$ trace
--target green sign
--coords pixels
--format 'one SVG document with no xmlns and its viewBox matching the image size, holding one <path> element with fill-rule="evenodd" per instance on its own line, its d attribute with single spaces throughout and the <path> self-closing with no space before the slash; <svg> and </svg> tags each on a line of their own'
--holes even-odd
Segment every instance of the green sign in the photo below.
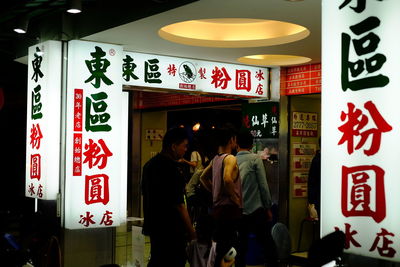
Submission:
<svg viewBox="0 0 400 267">
<path fill-rule="evenodd" d="M 266 102 L 264 103 L 247 103 L 242 105 L 242 128 L 248 129 L 255 138 L 279 138 L 279 102 Z"/>
</svg>

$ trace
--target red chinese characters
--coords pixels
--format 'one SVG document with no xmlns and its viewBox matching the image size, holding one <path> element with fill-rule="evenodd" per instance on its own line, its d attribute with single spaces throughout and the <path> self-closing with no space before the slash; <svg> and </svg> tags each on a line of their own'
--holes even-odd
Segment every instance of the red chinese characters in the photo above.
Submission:
<svg viewBox="0 0 400 267">
<path fill-rule="evenodd" d="M 206 79 L 206 75 L 205 77 L 206 73 L 206 69 L 202 67 L 201 67 L 198 72 L 200 79 Z"/>
<path fill-rule="evenodd" d="M 373 165 L 365 165 L 363 166 L 349 167 L 343 166 L 342 169 L 342 212 L 345 217 L 364 216 L 373 218 L 378 223 L 382 221 L 386 216 L 386 204 L 384 186 L 384 176 L 385 172 L 380 167 Z M 376 195 L 372 195 L 372 189 L 373 187 Z M 374 202 L 374 208 L 372 206 Z"/>
<path fill-rule="evenodd" d="M 78 223 L 83 225 L 84 227 L 88 227 L 93 224 L 96 224 L 96 220 L 95 222 L 94 219 L 95 215 L 91 214 L 91 212 L 87 211 L 86 210 L 85 215 L 80 214 L 80 219 Z M 111 226 L 112 226 L 114 222 L 112 219 L 112 214 L 114 213 L 107 210 L 106 210 L 102 217 L 100 224 L 100 225 Z"/>
<path fill-rule="evenodd" d="M 374 242 L 369 251 L 374 251 L 376 248 L 381 256 L 393 258 L 396 252 L 397 251 L 393 248 L 388 246 L 394 242 L 390 240 L 387 236 L 395 237 L 394 236 L 394 234 L 389 232 L 385 229 L 381 227 L 381 232 L 376 234 L 376 238 L 375 238 Z M 379 246 L 378 247 L 379 243 L 383 244 Z"/>
<path fill-rule="evenodd" d="M 354 104 L 349 102 L 347 105 L 348 107 L 348 112 L 346 113 L 342 111 L 340 120 L 347 121 L 337 129 L 343 133 L 338 145 L 341 145 L 347 142 L 347 150 L 348 154 L 352 154 L 355 151 L 363 147 L 369 137 L 371 136 L 371 144 L 369 148 L 364 150 L 364 154 L 368 156 L 376 154 L 379 150 L 381 141 L 382 133 L 388 132 L 392 130 L 392 126 L 387 123 L 378 110 L 372 101 L 369 101 L 364 104 L 364 108 L 368 111 L 370 116 L 376 127 L 376 128 L 363 129 L 367 126 L 369 119 L 360 109 L 356 109 Z M 355 146 L 354 140 L 356 136 L 359 140 Z"/>
<path fill-rule="evenodd" d="M 236 70 L 236 90 L 246 90 L 248 93 L 251 89 L 251 72 L 248 70 Z"/>
<path fill-rule="evenodd" d="M 74 133 L 73 138 L 73 176 L 81 176 L 82 174 L 82 133 Z"/>
<path fill-rule="evenodd" d="M 113 213 L 107 210 L 106 211 L 103 216 L 101 220 L 100 225 L 105 224 L 103 225 L 110 226 L 113 224 L 112 216 L 111 216 Z"/>
<path fill-rule="evenodd" d="M 243 121 L 242 122 L 243 126 L 249 129 L 251 126 L 250 127 L 250 122 L 249 115 L 247 115 L 243 117 Z"/>
<path fill-rule="evenodd" d="M 82 176 L 82 147 L 83 139 L 82 135 L 83 123 L 83 98 L 84 98 L 82 89 L 74 89 L 74 116 L 73 127 L 74 131 L 73 138 L 73 167 L 72 171 L 74 176 Z"/>
<path fill-rule="evenodd" d="M 83 90 L 81 89 L 75 89 L 74 92 L 74 131 L 78 132 L 82 131 L 83 113 Z"/>
<path fill-rule="evenodd" d="M 85 144 L 85 149 L 87 150 L 83 153 L 85 157 L 83 163 L 88 163 L 88 165 L 90 169 L 94 166 L 96 166 L 96 164 L 99 169 L 104 169 L 104 168 L 107 164 L 107 159 L 113 155 L 113 154 L 108 148 L 103 139 L 98 139 L 98 144 L 96 143 L 91 139 L 89 139 L 89 143 Z"/>
<path fill-rule="evenodd" d="M 90 226 L 91 224 L 95 224 L 96 222 L 92 219 L 94 216 L 95 215 L 91 215 L 90 212 L 86 212 L 86 214 L 84 215 L 80 215 L 80 218 L 79 223 L 85 226 L 86 227 Z"/>
<path fill-rule="evenodd" d="M 40 180 L 41 178 L 41 155 L 39 154 L 32 154 L 31 156 L 30 173 L 30 177 L 31 179 L 35 179 Z"/>
<path fill-rule="evenodd" d="M 369 250 L 371 252 L 377 250 L 380 256 L 384 257 L 393 258 L 397 252 L 391 245 L 395 236 L 395 235 L 384 228 L 381 228 L 381 231 L 377 233 L 375 238 Z M 360 248 L 363 246 L 356 240 L 356 235 L 358 235 L 358 231 L 353 229 L 351 225 L 345 222 L 345 231 L 344 229 L 345 237 L 345 248 L 348 249 L 352 246 Z M 334 227 L 336 231 L 340 230 L 339 227 Z"/>
<path fill-rule="evenodd" d="M 32 124 L 30 139 L 30 142 L 32 149 L 40 149 L 41 140 L 43 137 L 39 124 Z"/>
<path fill-rule="evenodd" d="M 167 69 L 168 74 L 172 76 L 175 76 L 176 74 L 177 69 L 175 65 L 176 64 L 169 64 L 168 68 Z"/>
<path fill-rule="evenodd" d="M 255 78 L 259 81 L 264 80 L 264 75 L 263 77 L 264 73 L 261 71 L 263 70 L 258 70 L 256 73 Z"/>
<path fill-rule="evenodd" d="M 85 180 L 85 203 L 88 205 L 96 203 L 101 203 L 105 205 L 109 202 L 109 179 L 108 175 L 103 174 L 100 174 L 96 175 L 86 175 Z"/>
<path fill-rule="evenodd" d="M 264 91 L 263 93 L 263 85 L 262 84 L 258 84 L 257 88 L 256 89 L 256 93 L 259 95 L 263 95 Z"/>
<path fill-rule="evenodd" d="M 225 68 L 226 67 L 223 67 L 220 69 L 217 67 L 216 66 L 212 72 L 212 76 L 211 77 L 212 79 L 211 84 L 214 84 L 215 89 L 216 88 L 220 87 L 222 89 L 226 89 L 228 85 L 228 82 L 232 80 L 231 79 Z"/>
<path fill-rule="evenodd" d="M 351 244 L 356 247 L 361 247 L 361 244 L 358 242 L 356 240 L 353 236 L 357 235 L 359 233 L 355 230 L 351 230 L 351 225 L 347 223 L 345 223 L 345 232 L 344 230 L 345 236 L 345 246 L 343 246 L 347 249 L 349 249 Z M 336 231 L 341 230 L 337 227 L 335 227 L 335 229 Z"/>
</svg>

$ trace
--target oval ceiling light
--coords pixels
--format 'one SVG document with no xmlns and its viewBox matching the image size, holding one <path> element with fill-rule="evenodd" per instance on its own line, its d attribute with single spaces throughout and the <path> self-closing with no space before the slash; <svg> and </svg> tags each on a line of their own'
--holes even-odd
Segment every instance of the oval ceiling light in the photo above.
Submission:
<svg viewBox="0 0 400 267">
<path fill-rule="evenodd" d="M 240 62 L 246 64 L 254 65 L 267 66 L 284 66 L 302 64 L 309 62 L 311 59 L 307 57 L 288 55 L 269 55 L 263 54 L 265 55 L 254 55 L 246 56 L 236 59 Z"/>
<path fill-rule="evenodd" d="M 272 46 L 297 41 L 305 38 L 311 33 L 308 29 L 299 25 L 281 21 L 241 18 L 217 18 L 215 19 L 206 19 L 185 21 L 168 25 L 161 28 L 158 33 L 160 37 L 169 41 L 182 44 L 194 46 L 217 47 L 233 48 L 246 47 Z"/>
</svg>

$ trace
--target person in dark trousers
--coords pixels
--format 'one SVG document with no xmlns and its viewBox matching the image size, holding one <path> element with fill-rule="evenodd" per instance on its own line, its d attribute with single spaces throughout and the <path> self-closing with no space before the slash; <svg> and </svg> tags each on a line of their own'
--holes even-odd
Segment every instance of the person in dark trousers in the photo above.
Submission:
<svg viewBox="0 0 400 267">
<path fill-rule="evenodd" d="M 243 200 L 243 216 L 241 220 L 239 231 L 239 242 L 240 252 L 237 257 L 235 267 L 246 267 L 246 254 L 248 250 L 248 238 L 250 234 L 255 235 L 257 243 L 261 246 L 264 256 L 259 256 L 264 258 L 264 263 L 269 261 L 271 267 L 277 261 L 273 255 L 274 248 L 272 238 L 270 234 L 269 224 L 272 219 L 271 207 L 272 202 L 267 180 L 265 168 L 262 160 L 259 155 L 250 152 L 253 146 L 253 136 L 247 131 L 243 131 L 238 134 L 237 138 L 238 152 L 236 156 L 239 168 L 240 177 L 242 186 Z"/>
<path fill-rule="evenodd" d="M 236 137 L 234 131 L 228 128 L 218 129 L 217 139 L 218 143 L 218 154 L 214 157 L 212 161 L 206 168 L 200 178 L 201 183 L 212 193 L 213 198 L 212 215 L 215 221 L 215 230 L 213 238 L 216 243 L 216 247 L 215 266 L 219 266 L 222 259 L 232 246 L 238 250 L 238 228 L 239 222 L 242 212 L 242 193 L 241 184 L 239 176 L 239 170 L 236 159 L 231 153 L 236 147 Z"/>
<path fill-rule="evenodd" d="M 318 149 L 314 157 L 313 157 L 309 171 L 308 182 L 308 208 L 311 218 L 318 221 L 320 214 L 320 199 L 321 195 L 320 190 L 321 192 L 321 153 Z M 317 141 L 319 142 L 319 146 L 321 146 L 321 138 Z"/>
<path fill-rule="evenodd" d="M 143 234 L 149 235 L 151 247 L 150 255 L 149 267 L 158 267 L 165 266 L 184 267 L 187 259 L 186 252 L 187 239 L 192 240 L 196 238 L 195 230 L 193 228 L 184 201 L 184 179 L 183 174 L 179 166 L 178 160 L 183 157 L 187 149 L 188 138 L 185 130 L 181 128 L 175 128 L 166 132 L 162 145 L 162 151 L 147 162 L 143 168 L 142 185 L 144 216 Z"/>
</svg>

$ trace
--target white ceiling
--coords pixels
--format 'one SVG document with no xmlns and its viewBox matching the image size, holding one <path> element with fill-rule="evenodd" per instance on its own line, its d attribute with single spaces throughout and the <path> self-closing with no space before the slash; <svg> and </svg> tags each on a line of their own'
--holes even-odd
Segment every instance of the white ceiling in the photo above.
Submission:
<svg viewBox="0 0 400 267">
<path fill-rule="evenodd" d="M 85 40 L 118 44 L 123 45 L 125 50 L 147 53 L 183 57 L 234 63 L 238 63 L 236 59 L 243 56 L 257 54 L 279 54 L 305 56 L 311 58 L 313 63 L 321 61 L 321 0 L 306 0 L 298 2 L 291 2 L 284 0 L 199 0 L 199 1 L 165 12 L 97 33 L 83 38 Z M 293 43 L 267 47 L 241 48 L 212 48 L 188 46 L 169 42 L 159 37 L 157 32 L 162 27 L 169 24 L 187 20 L 200 19 L 208 19 L 211 18 L 250 18 L 274 20 L 279 20 L 298 24 L 308 28 L 311 33 L 307 38 Z"/>
</svg>

